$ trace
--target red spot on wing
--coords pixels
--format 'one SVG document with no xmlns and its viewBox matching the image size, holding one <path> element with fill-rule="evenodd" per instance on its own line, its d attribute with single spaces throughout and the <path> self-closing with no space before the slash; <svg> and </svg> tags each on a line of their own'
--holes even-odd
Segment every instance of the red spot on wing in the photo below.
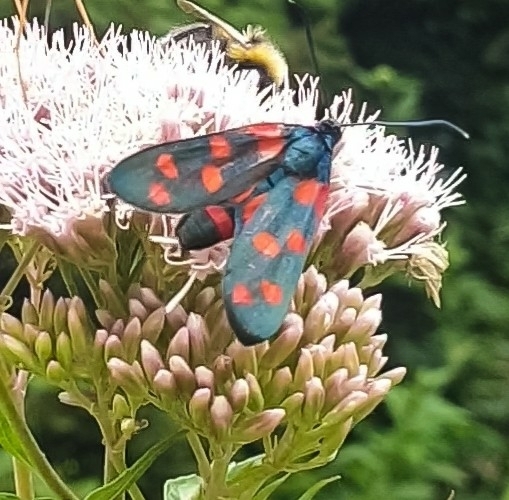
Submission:
<svg viewBox="0 0 509 500">
<path fill-rule="evenodd" d="M 325 209 L 326 202 L 329 192 L 329 186 L 325 184 L 321 184 L 321 187 L 314 205 L 315 214 L 318 219 L 322 219 Z"/>
<path fill-rule="evenodd" d="M 223 180 L 221 170 L 219 167 L 214 166 L 210 165 L 207 165 L 202 168 L 201 173 L 201 177 L 202 183 L 205 189 L 209 193 L 214 193 L 218 191 L 223 185 Z"/>
<path fill-rule="evenodd" d="M 256 136 L 258 140 L 257 151 L 261 161 L 274 157 L 281 153 L 285 146 L 285 139 L 282 135 L 284 126 L 280 124 L 263 123 L 249 126 L 245 128 L 246 133 L 252 135 Z"/>
<path fill-rule="evenodd" d="M 219 234 L 223 240 L 228 239 L 232 237 L 234 228 L 233 221 L 228 212 L 221 207 L 217 206 L 209 206 L 205 208 L 205 211 L 209 217 L 211 219 Z"/>
<path fill-rule="evenodd" d="M 271 282 L 267 280 L 262 280 L 260 284 L 260 290 L 264 301 L 268 304 L 273 305 L 277 305 L 281 303 L 283 298 L 283 291 L 281 287 L 277 284 Z"/>
<path fill-rule="evenodd" d="M 163 184 L 157 182 L 153 182 L 155 183 L 150 184 L 149 188 L 148 197 L 153 204 L 157 206 L 167 205 L 171 202 L 171 198 L 170 194 Z"/>
<path fill-rule="evenodd" d="M 252 305 L 253 301 L 252 295 L 250 291 L 247 286 L 241 283 L 239 283 L 234 286 L 231 296 L 232 299 L 232 303 L 236 305 L 245 305 L 247 306 Z"/>
<path fill-rule="evenodd" d="M 232 202 L 237 203 L 241 203 L 247 199 L 255 189 L 255 186 L 252 186 L 252 187 L 248 189 L 231 199 Z"/>
<path fill-rule="evenodd" d="M 178 179 L 178 170 L 171 154 L 163 153 L 157 157 L 155 164 L 158 170 L 168 179 Z"/>
<path fill-rule="evenodd" d="M 281 124 L 273 123 L 262 123 L 246 126 L 244 129 L 247 134 L 254 135 L 261 137 L 267 138 L 272 137 L 280 137 L 282 132 L 283 127 Z"/>
<path fill-rule="evenodd" d="M 303 235 L 301 231 L 294 229 L 289 234 L 286 241 L 286 246 L 291 252 L 298 253 L 304 253 L 306 249 L 306 240 Z"/>
<path fill-rule="evenodd" d="M 231 155 L 231 147 L 227 139 L 222 135 L 212 135 L 209 139 L 209 143 L 210 153 L 212 158 L 218 160 L 228 159 Z"/>
<path fill-rule="evenodd" d="M 267 193 L 265 193 L 251 199 L 244 205 L 241 218 L 244 223 L 245 223 L 252 217 L 254 213 L 260 205 L 264 203 L 267 197 Z"/>
<path fill-rule="evenodd" d="M 302 205 L 310 205 L 314 204 L 319 196 L 323 184 L 314 179 L 310 179 L 299 182 L 296 187 L 293 195 L 296 202 Z"/>
<path fill-rule="evenodd" d="M 280 253 L 281 249 L 279 244 L 277 238 L 271 234 L 267 232 L 261 232 L 254 235 L 252 240 L 253 246 L 258 252 L 267 257 L 272 258 L 276 257 Z"/>
</svg>

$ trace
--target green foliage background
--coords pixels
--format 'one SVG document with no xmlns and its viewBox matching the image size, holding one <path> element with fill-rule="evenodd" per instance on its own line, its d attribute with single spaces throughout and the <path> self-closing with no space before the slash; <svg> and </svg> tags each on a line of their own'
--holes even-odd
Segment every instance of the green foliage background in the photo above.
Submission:
<svg viewBox="0 0 509 500">
<path fill-rule="evenodd" d="M 325 488 L 318 498 L 419 500 L 447 498 L 452 488 L 462 500 L 509 499 L 508 461 L 509 457 L 509 338 L 507 334 L 509 313 L 509 206 L 505 191 L 509 186 L 509 169 L 506 164 L 509 151 L 509 57 L 509 1 L 497 0 L 301 0 L 313 29 L 323 83 L 329 95 L 351 86 L 358 101 L 368 100 L 372 110 L 382 107 L 384 119 L 447 118 L 467 129 L 473 137 L 469 143 L 437 128 L 412 135 L 417 142 L 425 139 L 442 146 L 441 160 L 453 168 L 463 164 L 469 177 L 461 187 L 469 204 L 446 213 L 450 226 L 446 233 L 453 262 L 445 280 L 442 310 L 435 310 L 419 287 L 410 288 L 402 281 L 384 285 L 385 312 L 383 329 L 389 333 L 390 366 L 406 365 L 410 375 L 377 412 L 356 428 L 335 462 L 323 470 L 295 475 L 280 490 L 274 499 L 292 499 L 320 478 L 339 473 L 343 479 Z M 98 483 L 102 464 L 97 431 L 88 417 L 58 403 L 56 394 L 36 385 L 31 387 L 28 410 L 32 427 L 51 460 L 71 483 L 84 492 Z M 262 23 L 284 51 L 294 72 L 314 71 L 307 53 L 302 16 L 285 0 L 203 0 L 203 5 L 239 27 L 249 23 Z M 99 35 L 112 22 L 161 34 L 185 19 L 171 0 L 89 0 L 85 3 Z M 140 485 L 149 499 L 160 499 L 164 479 L 194 470 L 194 463 L 184 443 L 159 459 Z M 151 427 L 137 436 L 130 451 L 133 459 L 171 428 L 162 416 L 150 411 Z M 78 16 L 72 0 L 53 0 L 51 28 L 64 27 L 69 31 Z M 10 462 L 4 453 L 0 457 L 0 490 L 10 488 Z M 0 283 L 6 281 L 13 264 L 4 252 L 0 260 Z M 11 3 L 1 0 L 0 18 L 13 13 Z M 45 2 L 32 1 L 31 14 L 41 16 Z"/>
</svg>

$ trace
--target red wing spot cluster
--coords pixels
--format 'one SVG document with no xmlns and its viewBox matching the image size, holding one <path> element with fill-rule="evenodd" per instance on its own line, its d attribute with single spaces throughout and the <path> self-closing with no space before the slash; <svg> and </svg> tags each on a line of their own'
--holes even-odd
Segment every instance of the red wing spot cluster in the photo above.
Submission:
<svg viewBox="0 0 509 500">
<path fill-rule="evenodd" d="M 283 298 L 283 291 L 281 286 L 275 283 L 271 282 L 267 280 L 262 280 L 260 284 L 260 289 L 263 299 L 267 304 L 272 305 L 278 305 L 282 302 Z"/>
<path fill-rule="evenodd" d="M 232 237 L 234 231 L 233 222 L 231 218 L 224 208 L 217 206 L 210 206 L 205 208 L 206 213 L 209 216 L 222 239 L 228 239 Z"/>
<path fill-rule="evenodd" d="M 323 184 L 314 179 L 309 179 L 300 182 L 297 185 L 294 192 L 294 200 L 298 203 L 306 206 L 314 204 L 319 196 Z"/>
<path fill-rule="evenodd" d="M 177 179 L 179 175 L 177 167 L 175 163 L 172 155 L 167 153 L 163 153 L 157 157 L 155 164 L 156 168 L 160 171 L 163 176 L 170 180 Z"/>
<path fill-rule="evenodd" d="M 247 286 L 241 283 L 237 283 L 234 287 L 232 291 L 232 302 L 237 305 L 241 305 L 248 306 L 252 305 L 253 301 L 252 295 Z"/>
<path fill-rule="evenodd" d="M 286 248 L 290 251 L 294 253 L 304 253 L 306 249 L 306 240 L 304 236 L 300 230 L 294 229 L 289 234 L 286 240 Z"/>
<path fill-rule="evenodd" d="M 171 198 L 170 194 L 162 183 L 154 182 L 149 185 L 148 198 L 154 205 L 159 206 L 167 205 L 171 202 Z"/>
<path fill-rule="evenodd" d="M 271 234 L 267 232 L 261 232 L 254 235 L 252 239 L 252 243 L 255 250 L 266 257 L 275 258 L 279 254 L 281 250 L 280 246 L 276 237 Z"/>
<path fill-rule="evenodd" d="M 205 190 L 209 193 L 214 193 L 218 191 L 223 186 L 224 182 L 222 175 L 221 168 L 213 165 L 205 165 L 201 170 L 201 178 L 202 184 Z"/>
<path fill-rule="evenodd" d="M 220 135 L 214 135 L 209 138 L 209 143 L 210 153 L 211 157 L 215 160 L 223 160 L 231 157 L 231 147 L 228 141 L 224 136 Z"/>
<path fill-rule="evenodd" d="M 267 197 L 266 192 L 253 198 L 246 203 L 243 207 L 241 218 L 244 224 L 249 221 L 258 207 L 264 203 Z"/>
<path fill-rule="evenodd" d="M 259 292 L 261 298 L 266 304 L 276 306 L 282 302 L 283 298 L 283 290 L 281 286 L 268 280 L 261 280 Z M 239 283 L 232 289 L 232 303 L 239 306 L 252 306 L 254 302 L 253 294 L 245 284 Z"/>
</svg>

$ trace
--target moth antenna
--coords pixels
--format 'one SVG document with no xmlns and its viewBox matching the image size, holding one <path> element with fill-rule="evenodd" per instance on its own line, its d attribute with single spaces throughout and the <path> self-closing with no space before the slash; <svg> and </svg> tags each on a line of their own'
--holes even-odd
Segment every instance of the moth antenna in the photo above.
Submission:
<svg viewBox="0 0 509 500">
<path fill-rule="evenodd" d="M 317 75 L 321 75 L 321 73 L 316 53 L 315 45 L 308 13 L 306 9 L 300 4 L 295 1 L 297 0 L 288 0 L 289 3 L 295 6 L 304 25 L 304 26 L 308 48 L 314 69 L 314 70 Z M 324 103 L 328 102 L 328 97 L 327 93 L 322 84 L 320 87 L 322 96 L 322 102 Z"/>
<path fill-rule="evenodd" d="M 197 271 L 193 271 L 190 275 L 187 281 L 178 293 L 166 304 L 165 309 L 165 313 L 170 313 L 176 307 L 189 291 L 197 277 L 198 273 Z"/>
<path fill-rule="evenodd" d="M 421 120 L 399 121 L 383 121 L 377 120 L 369 122 L 363 122 L 345 124 L 341 124 L 341 127 L 346 127 L 363 125 L 366 126 L 372 125 L 393 126 L 418 127 L 437 126 L 444 126 L 456 132 L 466 139 L 470 139 L 470 135 L 464 130 L 455 124 L 449 121 L 441 119 L 432 119 L 428 120 Z"/>
</svg>

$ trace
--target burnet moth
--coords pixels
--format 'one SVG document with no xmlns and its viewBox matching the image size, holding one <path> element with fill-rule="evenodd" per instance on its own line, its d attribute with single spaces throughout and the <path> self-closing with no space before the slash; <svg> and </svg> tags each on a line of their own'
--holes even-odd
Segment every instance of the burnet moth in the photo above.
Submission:
<svg viewBox="0 0 509 500">
<path fill-rule="evenodd" d="M 222 282 L 224 305 L 230 325 L 243 345 L 252 345 L 271 338 L 282 324 L 324 210 L 329 188 L 333 148 L 341 138 L 341 128 L 360 124 L 343 124 L 326 119 L 313 126 L 292 125 L 277 123 L 262 123 L 150 147 L 123 160 L 114 167 L 107 178 L 110 190 L 127 203 L 148 212 L 189 214 L 177 229 L 186 249 L 201 248 L 235 235 Z M 372 122 L 366 124 L 427 126 L 437 124 L 448 125 L 468 137 L 461 129 L 442 119 L 417 122 Z"/>
</svg>

